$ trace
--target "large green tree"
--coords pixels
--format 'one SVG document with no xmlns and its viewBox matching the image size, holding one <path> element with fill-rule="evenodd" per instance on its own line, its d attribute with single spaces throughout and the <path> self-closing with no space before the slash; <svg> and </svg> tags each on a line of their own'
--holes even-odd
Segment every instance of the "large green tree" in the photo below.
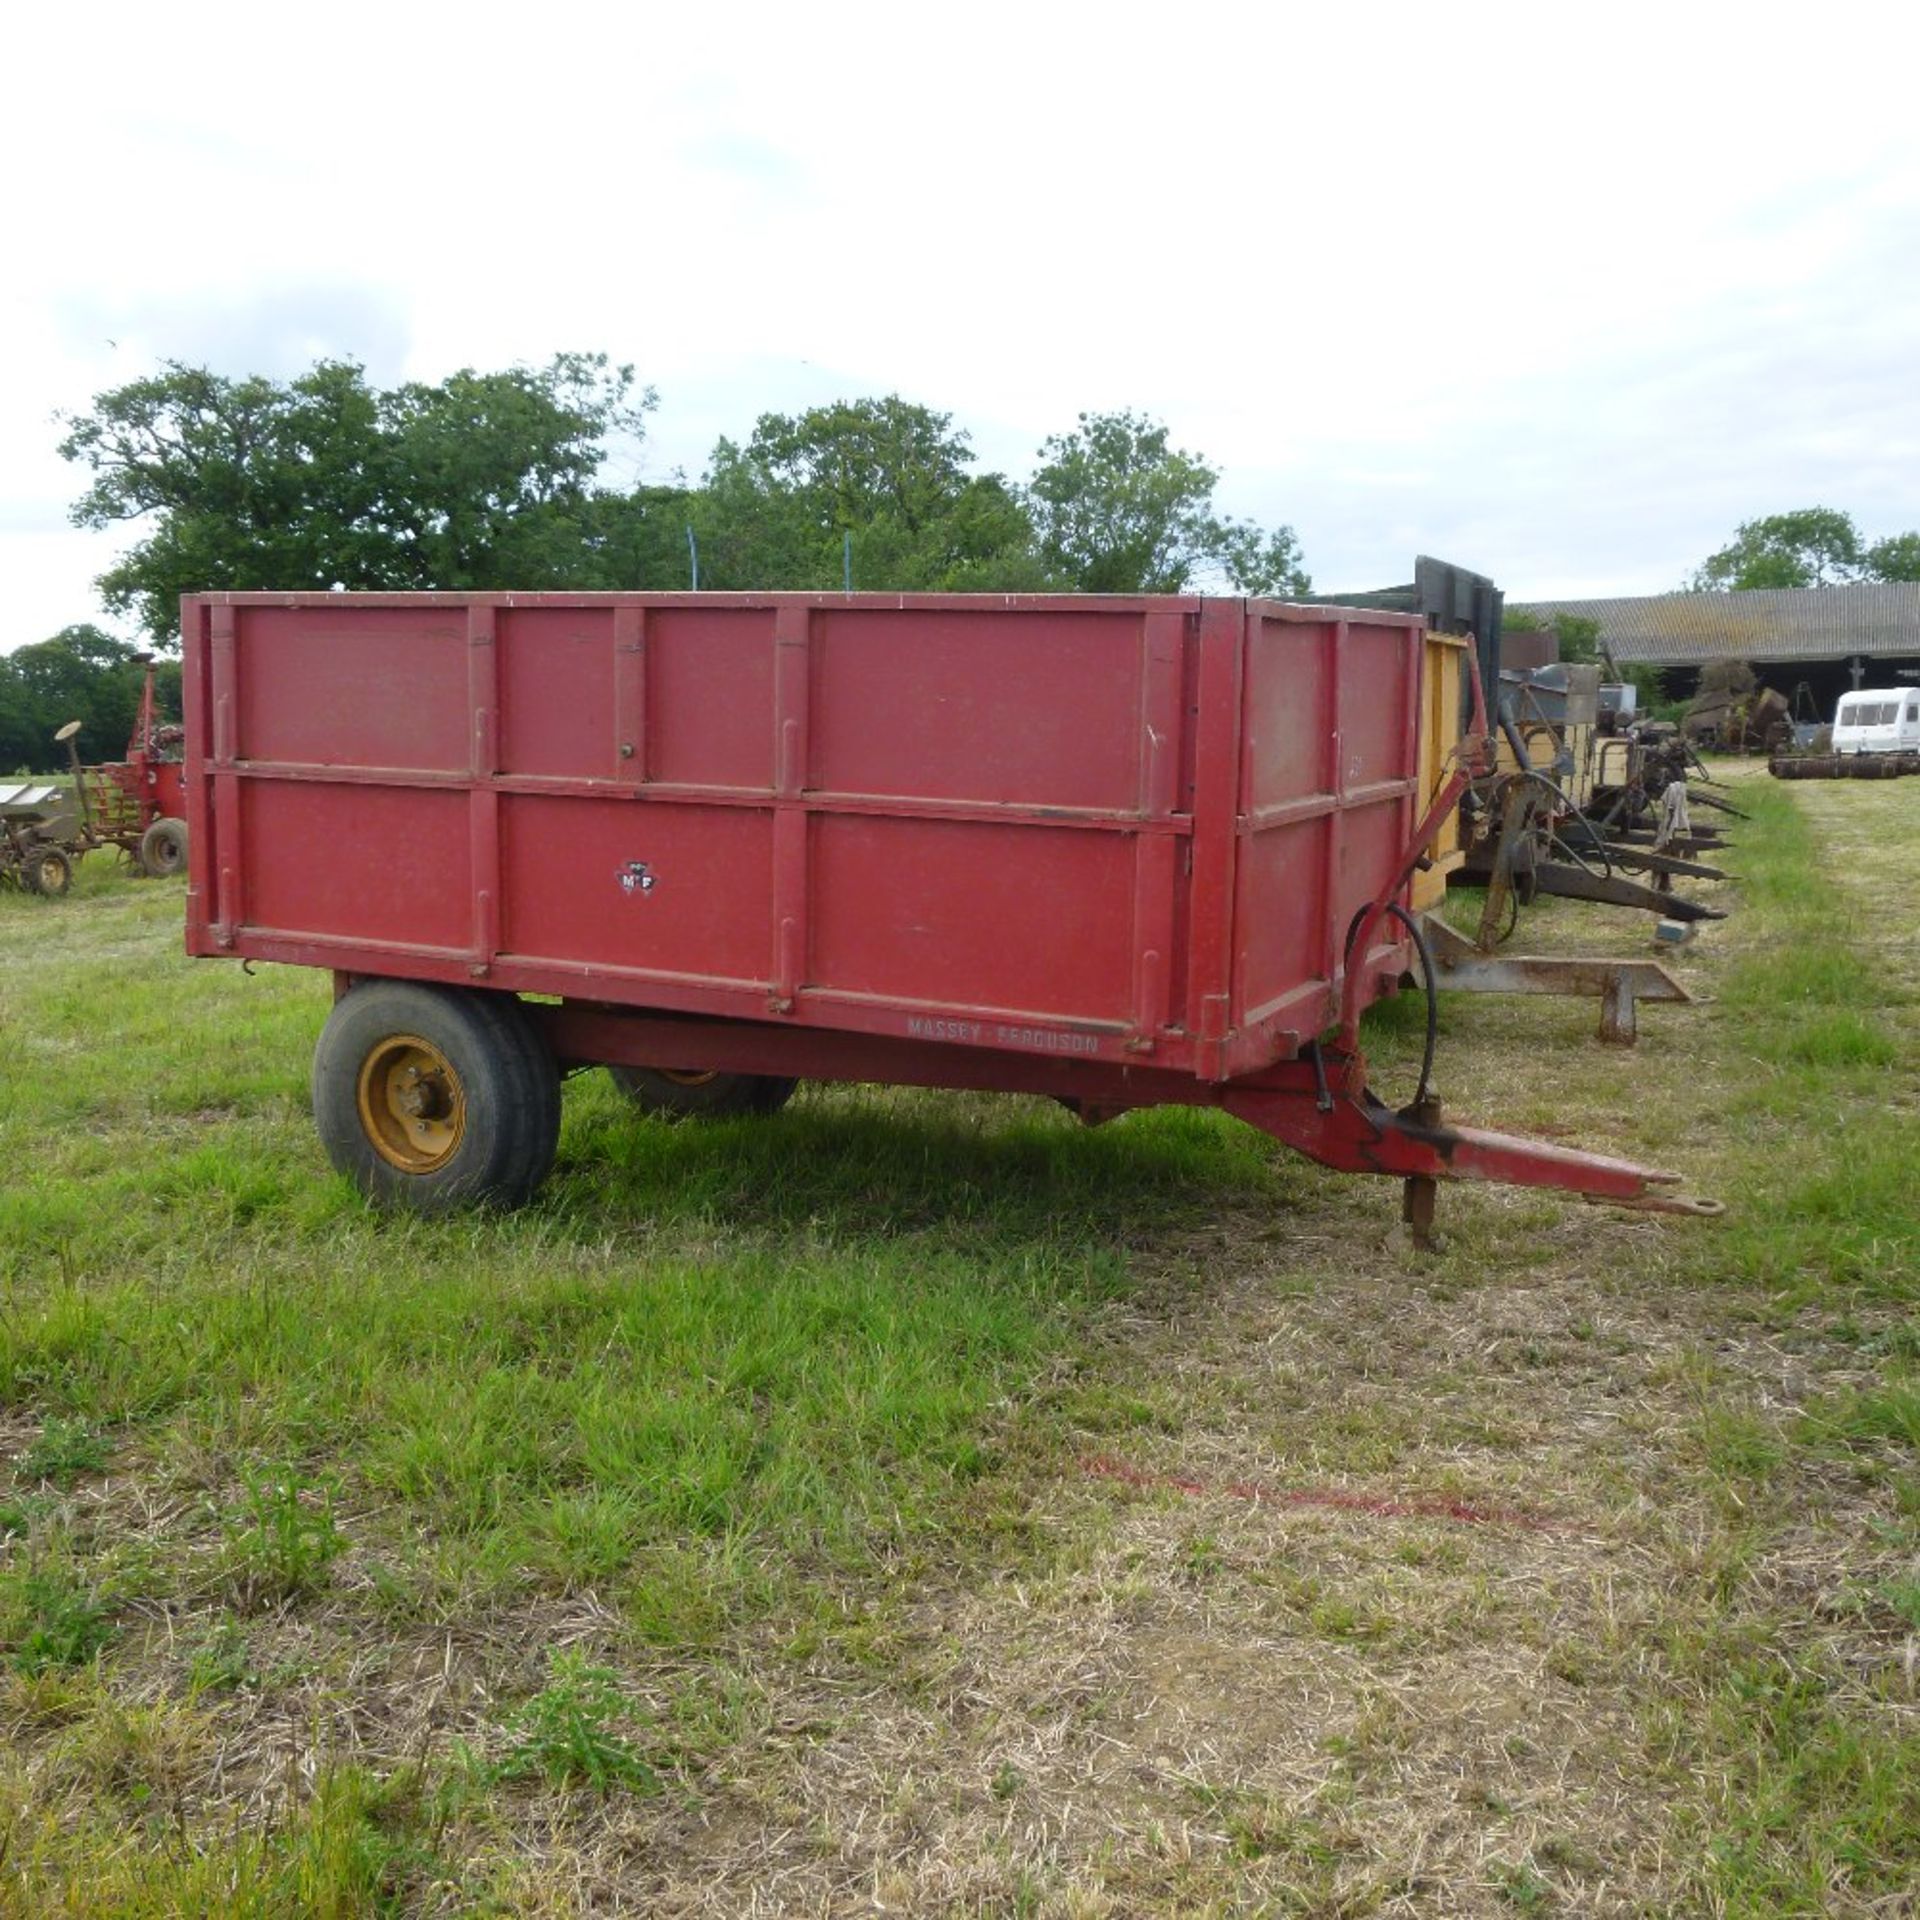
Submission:
<svg viewBox="0 0 1920 1920">
<path fill-rule="evenodd" d="M 560 354 L 544 368 L 485 373 L 463 370 L 438 383 L 375 389 L 356 363 L 325 360 L 294 380 L 234 379 L 178 363 L 96 397 L 89 412 L 69 418 L 61 452 L 92 475 L 72 515 L 84 527 L 144 522 L 144 534 L 98 584 L 109 608 L 133 613 L 159 645 L 173 640 L 179 593 L 193 589 L 462 588 L 664 584 L 609 577 L 617 558 L 631 563 L 648 545 L 629 522 L 646 517 L 645 497 L 606 490 L 598 481 L 612 439 L 638 439 L 654 397 L 603 355 Z"/>
<path fill-rule="evenodd" d="M 1849 580 L 1859 572 L 1862 558 L 1861 536 L 1851 515 L 1824 506 L 1765 516 L 1740 524 L 1732 541 L 1703 562 L 1690 583 L 1698 590 L 1741 590 L 1814 587 Z"/>
<path fill-rule="evenodd" d="M 1075 431 L 1048 440 L 1030 487 L 978 470 L 969 440 L 948 415 L 892 395 L 761 417 L 744 443 L 720 439 L 701 486 L 610 487 L 603 481 L 610 445 L 638 443 L 655 397 L 602 355 L 560 354 L 548 365 L 377 389 L 353 361 L 322 361 L 294 380 L 234 379 L 178 363 L 96 397 L 89 412 L 69 418 L 61 451 L 91 476 L 73 514 L 81 526 L 136 525 L 141 537 L 98 582 L 108 607 L 133 614 L 160 647 L 173 643 L 178 595 L 194 589 L 673 588 L 690 583 L 689 532 L 697 536 L 700 584 L 709 588 L 835 589 L 847 575 L 859 589 L 1169 591 L 1227 583 L 1249 593 L 1302 592 L 1308 585 L 1291 528 L 1264 529 L 1214 512 L 1215 468 L 1169 444 L 1166 428 L 1133 413 L 1083 414 Z"/>
<path fill-rule="evenodd" d="M 1872 544 L 1866 551 L 1866 571 L 1871 578 L 1887 582 L 1920 582 L 1920 531 L 1912 531 L 1885 538 Z"/>
<path fill-rule="evenodd" d="M 1205 459 L 1172 446 L 1166 426 L 1131 411 L 1081 413 L 1075 430 L 1046 440 L 1028 492 L 1044 564 L 1064 584 L 1090 592 L 1181 592 L 1217 576 L 1245 593 L 1304 594 L 1310 586 L 1291 527 L 1266 529 L 1216 513 L 1213 502 L 1219 474 Z"/>
<path fill-rule="evenodd" d="M 1040 588 L 1050 583 L 1037 555 L 1034 530 L 1016 490 L 999 474 L 976 474 L 969 438 L 947 415 L 894 396 L 835 402 L 793 416 L 765 413 L 744 445 L 721 439 L 695 505 L 704 586 L 829 589 L 843 585 L 850 536 L 854 583 L 858 588 L 895 591 Z"/>
<path fill-rule="evenodd" d="M 1920 532 L 1899 533 L 1868 544 L 1850 514 L 1822 506 L 1757 518 L 1740 524 L 1732 541 L 1702 563 L 1688 584 L 1696 590 L 1747 590 L 1771 588 L 1811 588 L 1855 580 L 1920 581 Z"/>
</svg>

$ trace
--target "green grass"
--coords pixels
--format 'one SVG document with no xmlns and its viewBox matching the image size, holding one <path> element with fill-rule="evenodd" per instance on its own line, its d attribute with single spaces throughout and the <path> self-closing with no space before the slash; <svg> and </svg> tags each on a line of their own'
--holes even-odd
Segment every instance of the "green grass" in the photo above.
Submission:
<svg viewBox="0 0 1920 1920">
<path fill-rule="evenodd" d="M 472 1875 L 434 1855 L 435 1829 L 414 1777 L 404 1770 L 383 1780 L 351 1767 L 325 1771 L 304 1804 L 271 1811 L 248 1830 L 235 1832 L 211 1849 L 181 1845 L 140 1803 L 131 1818 L 90 1815 L 68 1825 L 53 1821 L 14 1783 L 0 1779 L 0 1818 L 8 1818 L 9 1849 L 0 1890 L 0 1914 L 33 1920 L 50 1913 L 80 1916 L 207 1916 L 209 1920 L 276 1920 L 291 1913 L 327 1920 L 418 1911 L 512 1911 L 506 1903 L 488 1899 Z"/>
<path fill-rule="evenodd" d="M 935 1554 L 977 1480 L 1032 1442 L 1015 1390 L 1070 1349 L 1082 1316 L 1126 1292 L 1129 1242 L 1249 1198 L 1281 1204 L 1299 1175 L 1255 1135 L 1215 1116 L 1170 1112 L 1090 1134 L 1053 1106 L 872 1091 L 810 1094 L 776 1120 L 672 1128 L 639 1123 L 597 1073 L 570 1088 L 559 1169 L 540 1207 L 513 1218 L 379 1219 L 324 1165 L 305 1110 L 305 1070 L 327 990 L 312 974 L 189 963 L 173 949 L 179 890 L 125 879 L 90 861 L 62 926 L 79 943 L 51 949 L 41 902 L 15 902 L 0 920 L 0 1058 L 15 1096 L 1 1108 L 0 1401 L 36 1408 L 44 1428 L 18 1465 L 22 1479 L 67 1479 L 105 1464 L 105 1433 L 139 1457 L 141 1476 L 201 1485 L 215 1537 L 174 1563 L 177 1595 L 216 1580 L 244 1608 L 326 1591 L 343 1552 L 374 1563 L 386 1612 L 429 1620 L 480 1597 L 605 1589 L 639 1641 L 679 1644 L 719 1635 L 802 1592 L 818 1567 L 869 1568 L 902 1552 Z"/>
<path fill-rule="evenodd" d="M 249 1616 L 348 1606 L 371 1635 L 589 1590 L 613 1608 L 628 1647 L 714 1645 L 771 1611 L 805 1618 L 819 1583 L 974 1545 L 972 1488 L 1028 1445 L 1018 1391 L 1071 1348 L 1078 1317 L 1127 1289 L 1127 1238 L 1231 1196 L 1285 1192 L 1262 1143 L 1216 1120 L 1173 1114 L 1123 1136 L 1085 1134 L 1055 1108 L 889 1094 L 811 1096 L 773 1123 L 667 1128 L 637 1122 L 599 1075 L 571 1089 L 559 1173 L 539 1210 L 438 1222 L 378 1219 L 323 1164 L 305 1110 L 304 1076 L 326 989 L 308 974 L 191 965 L 175 952 L 179 889 L 122 879 L 89 862 L 60 922 L 34 900 L 0 905 L 0 1165 L 0 1404 L 35 1410 L 40 1429 L 15 1461 L 17 1519 L 32 1528 L 28 1489 L 68 1487 L 121 1455 L 132 1483 L 195 1496 L 159 1551 L 63 1532 L 67 1560 L 0 1576 L 0 1646 L 22 1676 L 83 1667 L 126 1638 L 125 1596 L 176 1609 L 216 1600 Z M 394 1815 L 387 1784 L 351 1769 L 285 1822 L 220 1843 L 221 1875 L 177 1864 L 133 1892 L 150 1849 L 77 1818 L 63 1839 L 23 1787 L 9 1871 L 51 1905 L 72 1895 L 82 1848 L 100 1847 L 95 1911 L 145 1899 L 145 1911 L 372 1911 L 412 1884 L 431 1821 Z M 653 1766 L 613 1725 L 610 1668 L 563 1658 L 511 1713 L 478 1785 L 501 1794 L 525 1781 L 652 1789 Z M 183 1655 L 184 1697 L 212 1704 L 271 1683 L 270 1663 L 229 1623 Z"/>
<path fill-rule="evenodd" d="M 1623 1870 L 1650 1910 L 1811 1913 L 1892 1896 L 1920 1829 L 1894 1649 L 1912 1628 L 1920 1514 L 1913 992 L 1880 961 L 1801 804 L 1765 786 L 1743 794 L 1740 917 L 1702 937 L 1703 1006 L 1647 1012 L 1637 1060 L 1597 1048 L 1590 1005 L 1445 1001 L 1440 1081 L 1464 1115 L 1670 1163 L 1731 1203 L 1723 1223 L 1622 1219 L 1544 1198 L 1449 1192 L 1450 1251 L 1414 1260 L 1389 1240 L 1393 1189 L 1324 1175 L 1217 1115 L 1168 1110 L 1090 1132 L 1047 1102 L 812 1088 L 775 1119 L 673 1128 L 638 1121 L 597 1073 L 570 1084 L 558 1171 L 540 1204 L 514 1216 L 381 1220 L 325 1167 L 305 1105 L 324 980 L 184 960 L 179 891 L 86 862 L 66 903 L 0 896 L 0 1411 L 10 1423 L 0 1498 L 0 1913 L 569 1911 L 559 1857 L 678 1861 L 684 1892 L 735 1834 L 818 1868 L 921 1911 L 1363 1911 L 1398 1900 L 1560 1911 Z M 1206 1489 L 1267 1480 L 1545 1513 L 1539 1535 L 1088 1482 L 1081 1460 L 1105 1452 Z M 1635 1864 L 1570 1801 L 1547 1826 L 1520 1819 L 1541 1710 L 1593 1716 L 1537 1738 L 1649 1798 L 1656 1865 Z M 1424 1023 L 1413 997 L 1368 1016 L 1368 1044 L 1389 1097 L 1410 1091 Z M 1405 1880 L 1407 1795 L 1430 1763 L 1446 1794 L 1417 1813 L 1445 1863 Z M 1530 1689 L 1487 1709 L 1448 1709 L 1511 1663 Z M 1226 1755 L 1199 1786 L 1173 1762 L 1189 1741 Z M 1817 1604 L 1793 1584 L 1810 1558 L 1828 1568 Z M 1099 1804 L 1099 1838 L 1073 1837 L 1072 1809 Z M 896 1784 L 859 1797 L 870 1750 Z"/>
<path fill-rule="evenodd" d="M 1746 1081 L 1737 1105 L 1751 1123 L 1738 1174 L 1745 1197 L 1721 1245 L 1720 1272 L 1742 1283 L 1765 1286 L 1796 1302 L 1816 1297 L 1899 1302 L 1920 1298 L 1920 1209 L 1913 1170 L 1920 1165 L 1920 1102 L 1916 1102 L 1916 1027 L 1911 990 L 1889 978 L 1868 955 L 1858 906 L 1837 886 L 1804 810 L 1781 785 L 1754 782 L 1742 789 L 1741 804 L 1755 816 L 1740 841 L 1742 955 L 1725 970 L 1717 1013 L 1742 1061 Z"/>
<path fill-rule="evenodd" d="M 348 1543 L 335 1521 L 331 1494 L 325 1487 L 305 1484 L 293 1470 L 255 1469 L 246 1473 L 244 1496 L 239 1508 L 224 1521 L 227 1536 L 224 1557 L 229 1576 L 247 1601 L 284 1600 L 319 1591 L 326 1583 L 331 1565 Z"/>
<path fill-rule="evenodd" d="M 0 1397 L 40 1408 L 51 1424 L 30 1458 L 98 1466 L 90 1435 L 111 1422 L 160 1461 L 187 1461 L 213 1482 L 244 1482 L 256 1506 L 272 1472 L 314 1464 L 408 1521 L 368 1543 L 435 1591 L 621 1581 L 641 1615 L 676 1637 L 704 1607 L 697 1568 L 764 1560 L 758 1543 L 855 1561 L 915 1536 L 1008 1441 L 993 1409 L 1068 1338 L 1073 1314 L 1124 1287 L 1126 1237 L 1230 1194 L 1283 1192 L 1264 1145 L 1213 1117 L 1171 1114 L 1094 1136 L 1037 1102 L 1013 1110 L 899 1094 L 816 1096 L 774 1122 L 669 1129 L 637 1123 L 598 1074 L 571 1090 L 559 1172 L 541 1208 L 523 1215 L 430 1222 L 377 1219 L 323 1166 L 304 1109 L 304 1074 L 325 988 L 301 973 L 191 965 L 156 945 L 179 895 L 92 876 L 75 905 L 96 912 L 92 951 L 65 965 L 32 956 L 44 915 L 9 917 L 5 1055 L 16 1098 L 0 1116 L 12 1176 L 0 1197 Z M 233 1539 L 286 1592 L 316 1576 L 289 1505 Z"/>
<path fill-rule="evenodd" d="M 0 1571 L 0 1650 L 19 1674 L 38 1675 L 51 1669 L 84 1665 L 110 1643 L 116 1632 L 107 1607 L 75 1571 L 63 1565 L 28 1566 Z"/>
<path fill-rule="evenodd" d="M 519 1707 L 507 1729 L 507 1745 L 495 1760 L 475 1762 L 472 1769 L 483 1781 L 494 1783 L 540 1776 L 559 1786 L 583 1785 L 603 1794 L 619 1788 L 648 1795 L 660 1791 L 659 1775 L 617 1723 L 632 1713 L 613 1672 L 569 1651 L 554 1655 L 550 1684 Z"/>
<path fill-rule="evenodd" d="M 111 1454 L 108 1439 L 84 1419 L 55 1418 L 48 1420 L 42 1430 L 17 1459 L 16 1470 L 22 1480 L 65 1484 L 77 1476 L 104 1468 Z"/>
<path fill-rule="evenodd" d="M 1920 1737 L 1899 1731 L 1899 1718 L 1875 1716 L 1831 1663 L 1794 1663 L 1771 1649 L 1741 1647 L 1721 1659 L 1716 1648 L 1705 1660 L 1704 1712 L 1677 1738 L 1696 1766 L 1720 1783 L 1720 1802 L 1706 1841 L 1707 1873 L 1720 1912 L 1745 1917 L 1871 1910 L 1911 1896 L 1913 1843 L 1920 1830 Z"/>
</svg>

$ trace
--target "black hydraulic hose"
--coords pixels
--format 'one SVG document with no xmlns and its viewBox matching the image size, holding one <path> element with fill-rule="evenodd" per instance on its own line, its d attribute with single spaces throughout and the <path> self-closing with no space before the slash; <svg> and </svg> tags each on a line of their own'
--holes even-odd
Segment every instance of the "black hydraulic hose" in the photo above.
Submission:
<svg viewBox="0 0 1920 1920">
<path fill-rule="evenodd" d="M 1320 1039 L 1316 1036 L 1310 1044 L 1309 1054 L 1315 1073 L 1317 1110 L 1323 1113 L 1332 1112 L 1334 1104 L 1329 1085 L 1323 1049 Z"/>
<path fill-rule="evenodd" d="M 1437 971 L 1429 943 L 1416 918 L 1397 902 L 1389 902 L 1383 911 L 1401 923 L 1411 937 L 1420 959 L 1426 999 L 1426 1026 L 1421 1070 L 1414 1105 L 1423 1107 L 1429 1099 L 1432 1074 L 1437 1049 L 1438 1025 Z M 1368 911 L 1363 907 L 1351 922 L 1346 936 L 1345 958 L 1351 964 L 1353 942 Z"/>
<path fill-rule="evenodd" d="M 1523 771 L 1531 771 L 1531 757 L 1514 721 L 1503 704 L 1499 716 L 1499 724 L 1502 732 L 1515 756 L 1519 769 Z"/>
<path fill-rule="evenodd" d="M 1567 815 L 1585 827 L 1593 850 L 1599 852 L 1606 878 L 1613 878 L 1613 866 L 1602 834 L 1559 784 L 1539 769 L 1528 767 L 1524 776 L 1543 785 L 1558 802 Z M 1591 873 L 1595 871 L 1594 866 L 1557 832 L 1549 828 L 1550 839 L 1578 864 Z"/>
<path fill-rule="evenodd" d="M 1494 945 L 1504 945 L 1516 930 L 1520 903 L 1518 890 L 1510 883 L 1506 891 L 1506 906 L 1505 925 L 1495 939 Z"/>
</svg>

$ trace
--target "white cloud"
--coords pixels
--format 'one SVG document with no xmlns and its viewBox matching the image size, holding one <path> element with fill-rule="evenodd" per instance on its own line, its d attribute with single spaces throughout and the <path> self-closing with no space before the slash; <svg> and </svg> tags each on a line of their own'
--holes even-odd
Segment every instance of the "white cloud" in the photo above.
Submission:
<svg viewBox="0 0 1920 1920">
<path fill-rule="evenodd" d="M 88 585 L 111 543 L 58 528 L 81 477 L 54 457 L 50 415 L 169 356 L 280 373 L 321 352 L 357 356 L 385 380 L 604 347 L 662 391 L 648 468 L 698 470 L 716 432 L 745 433 L 758 411 L 895 388 L 954 413 L 988 462 L 1021 472 L 1042 438 L 1087 406 L 1140 406 L 1225 469 L 1231 508 L 1297 524 L 1316 579 L 1329 587 L 1405 578 L 1416 545 L 1440 549 L 1534 595 L 1668 585 L 1747 515 L 1820 501 L 1852 509 L 1872 532 L 1919 524 L 1920 144 L 1910 98 L 1920 27 L 1904 10 L 1694 7 L 1228 7 L 612 8 L 113 6 L 14 27 L 16 88 L 0 127 L 8 288 L 0 296 L 0 558 L 9 566 L 8 646 L 96 612 Z"/>
</svg>

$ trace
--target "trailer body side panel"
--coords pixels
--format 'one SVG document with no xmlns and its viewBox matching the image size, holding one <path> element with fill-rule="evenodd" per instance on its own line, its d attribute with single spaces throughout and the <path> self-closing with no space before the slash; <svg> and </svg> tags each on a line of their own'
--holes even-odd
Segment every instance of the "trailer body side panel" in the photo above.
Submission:
<svg viewBox="0 0 1920 1920">
<path fill-rule="evenodd" d="M 1424 636 L 1418 619 L 1395 613 L 1182 597 L 497 594 L 228 595 L 185 600 L 190 950 L 634 1007 L 1120 1062 L 1226 1080 L 1295 1054 L 1333 1020 L 1348 965 L 1365 969 L 1364 1000 L 1388 988 L 1407 962 L 1393 921 L 1364 957 L 1345 951 L 1353 920 L 1395 875 L 1422 801 Z"/>
</svg>

